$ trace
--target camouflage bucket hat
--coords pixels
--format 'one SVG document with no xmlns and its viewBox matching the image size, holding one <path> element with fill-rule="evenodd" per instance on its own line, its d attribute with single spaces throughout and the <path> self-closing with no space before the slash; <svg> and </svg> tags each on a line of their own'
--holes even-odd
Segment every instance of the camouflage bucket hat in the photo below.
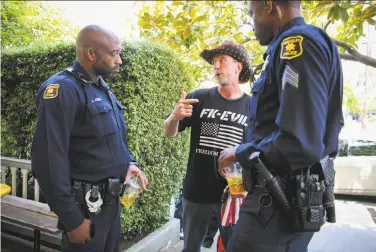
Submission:
<svg viewBox="0 0 376 252">
<path fill-rule="evenodd" d="M 218 54 L 225 54 L 230 56 L 238 61 L 243 63 L 243 67 L 242 70 L 239 75 L 239 83 L 244 83 L 248 82 L 251 78 L 253 74 L 253 72 L 248 54 L 244 46 L 239 44 L 236 44 L 232 42 L 227 42 L 216 48 L 210 50 L 206 49 L 204 50 L 200 53 L 200 57 L 201 57 L 210 64 L 214 63 L 213 62 L 213 57 Z"/>
</svg>

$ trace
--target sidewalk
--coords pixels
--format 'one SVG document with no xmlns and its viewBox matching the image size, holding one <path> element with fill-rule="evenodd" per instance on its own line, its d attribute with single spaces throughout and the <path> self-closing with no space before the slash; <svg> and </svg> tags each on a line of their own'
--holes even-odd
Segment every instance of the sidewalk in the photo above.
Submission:
<svg viewBox="0 0 376 252">
<path fill-rule="evenodd" d="M 328 223 L 323 226 L 320 232 L 316 233 L 308 246 L 309 252 L 376 252 L 376 224 L 372 218 L 371 213 L 376 213 L 376 203 L 351 201 L 345 200 L 336 200 L 336 210 L 337 222 L 333 224 Z M 183 243 L 181 240 L 179 243 L 166 250 L 161 250 L 161 252 L 180 252 L 183 247 Z M 213 244 L 211 249 L 202 248 L 201 252 L 216 252 L 216 244 Z"/>
</svg>

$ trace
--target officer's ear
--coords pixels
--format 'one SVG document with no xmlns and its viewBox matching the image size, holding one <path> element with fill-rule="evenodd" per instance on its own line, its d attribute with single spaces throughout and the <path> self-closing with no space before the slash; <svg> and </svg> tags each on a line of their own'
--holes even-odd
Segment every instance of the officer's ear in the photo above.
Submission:
<svg viewBox="0 0 376 252">
<path fill-rule="evenodd" d="M 282 14 L 281 9 L 276 3 L 271 0 L 264 0 L 265 7 L 267 14 L 267 15 L 271 15 L 273 13 L 271 12 L 276 12 L 278 19 L 281 20 L 282 18 Z"/>
<path fill-rule="evenodd" d="M 88 59 L 90 62 L 94 62 L 96 59 L 95 50 L 91 48 L 86 48 L 85 50 L 85 54 Z"/>
<path fill-rule="evenodd" d="M 273 4 L 272 0 L 264 0 L 264 2 L 266 13 L 268 16 L 271 15 L 271 14 L 273 10 Z"/>
</svg>

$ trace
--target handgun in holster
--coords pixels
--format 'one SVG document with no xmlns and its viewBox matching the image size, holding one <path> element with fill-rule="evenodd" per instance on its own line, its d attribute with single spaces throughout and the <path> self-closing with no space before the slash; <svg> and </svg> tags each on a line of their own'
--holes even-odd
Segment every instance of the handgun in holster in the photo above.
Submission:
<svg viewBox="0 0 376 252">
<path fill-rule="evenodd" d="M 84 202 L 84 198 L 83 183 L 79 181 L 73 181 L 72 184 L 72 192 L 74 195 L 75 200 L 76 204 L 82 212 L 82 205 Z M 57 223 L 57 228 L 60 230 L 65 230 L 65 229 L 60 220 L 60 218 Z"/>
<path fill-rule="evenodd" d="M 260 152 L 255 152 L 249 158 L 253 163 L 258 172 L 263 178 L 270 193 L 274 196 L 286 213 L 292 216 L 293 226 L 295 232 L 318 232 L 325 221 L 325 216 L 324 201 L 326 189 L 326 183 L 324 179 L 326 173 L 331 170 L 326 160 L 322 160 L 327 167 L 325 168 L 313 166 L 312 168 L 307 168 L 305 175 L 301 169 L 301 175 L 296 175 L 291 178 L 289 184 L 290 185 L 287 191 L 289 196 L 288 198 L 285 192 L 282 188 L 277 177 L 271 174 L 260 158 Z M 332 199 L 329 192 L 327 197 L 329 205 L 334 210 L 334 195 Z"/>
<path fill-rule="evenodd" d="M 248 159 L 244 162 L 241 163 L 242 167 L 242 174 L 243 186 L 246 191 L 250 194 L 252 194 L 255 188 L 255 186 L 257 183 L 257 178 L 258 174 L 257 169 L 254 168 L 254 165 L 252 161 Z"/>
<path fill-rule="evenodd" d="M 72 191 L 74 195 L 75 199 L 77 205 L 81 205 L 84 201 L 84 192 L 83 183 L 79 181 L 74 181 L 72 187 Z"/>
<path fill-rule="evenodd" d="M 92 190 L 91 198 L 96 196 L 94 195 L 99 193 L 99 187 L 94 185 L 92 187 L 90 184 L 78 181 L 73 181 L 72 190 L 74 194 L 75 200 L 77 205 L 86 219 L 90 219 L 91 223 L 90 224 L 90 236 L 91 238 L 95 236 L 95 225 L 93 217 L 88 208 L 86 204 L 85 196 L 85 192 Z"/>
</svg>

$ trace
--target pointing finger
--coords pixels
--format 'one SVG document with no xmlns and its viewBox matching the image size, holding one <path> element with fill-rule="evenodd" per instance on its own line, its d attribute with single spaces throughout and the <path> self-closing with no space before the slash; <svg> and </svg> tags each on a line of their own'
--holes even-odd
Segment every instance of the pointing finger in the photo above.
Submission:
<svg viewBox="0 0 376 252">
<path fill-rule="evenodd" d="M 199 100 L 197 99 L 188 99 L 184 100 L 181 100 L 180 103 L 187 104 L 194 104 L 199 102 Z"/>
<path fill-rule="evenodd" d="M 184 100 L 185 99 L 187 95 L 185 91 L 182 91 L 181 98 L 181 100 Z"/>
</svg>

